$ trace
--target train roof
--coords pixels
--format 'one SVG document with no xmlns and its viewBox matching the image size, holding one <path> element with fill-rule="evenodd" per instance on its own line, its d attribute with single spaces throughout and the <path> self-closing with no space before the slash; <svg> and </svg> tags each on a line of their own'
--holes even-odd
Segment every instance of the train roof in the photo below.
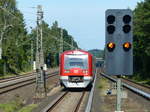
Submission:
<svg viewBox="0 0 150 112">
<path fill-rule="evenodd" d="M 81 54 L 79 53 L 90 55 L 92 56 L 92 54 L 87 51 L 81 50 L 69 50 L 64 52 L 63 51 L 62 55 L 69 54 L 74 54 L 72 53 L 77 54 L 75 53 L 79 54 L 77 53 Z"/>
</svg>

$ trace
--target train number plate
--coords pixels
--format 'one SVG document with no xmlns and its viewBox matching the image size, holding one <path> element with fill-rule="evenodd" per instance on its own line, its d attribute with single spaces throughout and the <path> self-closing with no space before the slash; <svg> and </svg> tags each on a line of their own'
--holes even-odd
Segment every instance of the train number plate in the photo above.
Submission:
<svg viewBox="0 0 150 112">
<path fill-rule="evenodd" d="M 83 76 L 70 76 L 69 79 L 70 82 L 83 82 Z"/>
</svg>

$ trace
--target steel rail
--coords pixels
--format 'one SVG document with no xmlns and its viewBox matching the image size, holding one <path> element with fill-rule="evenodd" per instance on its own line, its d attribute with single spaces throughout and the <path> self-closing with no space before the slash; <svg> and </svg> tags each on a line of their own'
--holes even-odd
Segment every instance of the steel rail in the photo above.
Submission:
<svg viewBox="0 0 150 112">
<path fill-rule="evenodd" d="M 24 82 L 26 81 L 35 79 L 36 76 L 35 75 L 33 76 L 26 77 L 19 79 L 13 80 L 6 82 L 0 83 L 0 89 L 4 88 L 15 85 L 19 83 Z"/>
<path fill-rule="evenodd" d="M 34 71 L 33 72 L 29 72 L 19 75 L 8 77 L 4 78 L 0 78 L 0 84 L 4 82 L 6 82 L 18 79 L 26 77 L 33 76 L 33 74 L 37 73 Z M 49 71 L 45 71 L 47 72 Z M 50 73 L 48 73 L 48 74 L 49 74 Z"/>
<path fill-rule="evenodd" d="M 136 82 L 135 81 L 124 78 L 121 78 L 128 81 L 132 83 L 134 83 L 143 87 L 150 89 L 150 86 L 148 85 L 146 85 Z"/>
<path fill-rule="evenodd" d="M 75 109 L 73 112 L 78 112 L 81 104 L 85 95 L 85 91 L 84 91 L 81 96 L 79 100 Z"/>
<path fill-rule="evenodd" d="M 9 83 L 10 81 L 9 82 L 5 82 L 5 84 L 4 85 L 0 85 L 0 94 L 3 94 L 8 92 L 22 87 L 25 86 L 35 83 L 36 82 L 35 77 L 36 77 L 35 75 L 33 79 L 33 77 L 30 77 L 26 79 L 22 79 L 18 81 L 18 78 L 16 82 L 16 79 L 15 81 L 11 81 L 11 83 Z M 46 76 L 46 80 L 47 79 L 51 77 L 55 76 L 59 73 L 58 72 L 54 72 L 50 74 L 53 74 L 51 75 Z"/>
<path fill-rule="evenodd" d="M 53 110 L 56 106 L 56 105 L 60 103 L 69 92 L 67 91 L 65 92 L 64 92 L 59 96 L 51 103 L 46 106 L 41 112 L 49 112 Z"/>
<path fill-rule="evenodd" d="M 46 106 L 41 112 L 49 112 L 53 111 L 53 110 L 65 97 L 69 94 L 67 93 L 71 93 L 67 91 L 65 92 L 64 92 L 60 95 L 51 103 Z M 87 92 L 83 91 L 81 96 L 74 110 L 72 111 L 74 112 L 78 112 L 81 104 L 85 95 L 85 93 Z"/>
<path fill-rule="evenodd" d="M 18 78 L 20 79 L 16 78 L 18 79 L 11 80 L 4 82 L 0 83 L 0 89 L 3 88 L 10 86 L 15 85 L 22 82 L 35 79 L 36 77 L 36 75 L 26 75 L 26 77 Z M 48 73 L 52 75 L 46 75 L 46 78 L 50 77 L 57 74 L 59 72 L 54 72 L 52 73 Z"/>
<path fill-rule="evenodd" d="M 92 107 L 93 97 L 94 93 L 94 89 L 96 81 L 97 75 L 97 68 L 96 70 L 95 77 L 92 89 L 90 93 L 88 101 L 85 112 L 90 112 Z"/>
<path fill-rule="evenodd" d="M 0 78 L 0 83 L 2 83 L 2 82 L 6 82 L 11 80 L 15 80 L 15 79 L 23 78 L 28 76 L 32 76 L 33 74 L 32 73 L 35 73 L 35 72 L 29 72 L 29 73 L 22 74 L 17 76 L 7 77 L 7 78 Z M 31 75 L 30 74 L 31 74 Z"/>
<path fill-rule="evenodd" d="M 138 94 L 149 100 L 150 98 L 150 94 L 141 90 L 134 87 L 128 84 L 124 83 L 122 83 L 123 86 Z M 113 78 L 103 73 L 101 73 L 101 75 L 115 82 L 116 82 L 116 79 Z"/>
<path fill-rule="evenodd" d="M 2 90 L 1 89 L 0 94 L 3 94 L 11 91 L 25 86 L 30 85 L 34 83 L 35 83 L 35 79 L 34 81 L 32 80 L 28 80 L 28 81 L 20 83 L 18 84 L 20 85 L 15 86 L 14 84 L 15 87 L 10 88 L 8 89 Z"/>
</svg>

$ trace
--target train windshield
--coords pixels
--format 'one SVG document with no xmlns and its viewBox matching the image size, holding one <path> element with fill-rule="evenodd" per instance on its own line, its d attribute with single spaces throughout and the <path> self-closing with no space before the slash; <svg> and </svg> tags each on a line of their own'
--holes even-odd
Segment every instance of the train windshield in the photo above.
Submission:
<svg viewBox="0 0 150 112">
<path fill-rule="evenodd" d="M 69 56 L 65 56 L 65 69 L 77 68 L 86 69 L 88 68 L 88 64 L 87 55 L 81 57 Z"/>
</svg>

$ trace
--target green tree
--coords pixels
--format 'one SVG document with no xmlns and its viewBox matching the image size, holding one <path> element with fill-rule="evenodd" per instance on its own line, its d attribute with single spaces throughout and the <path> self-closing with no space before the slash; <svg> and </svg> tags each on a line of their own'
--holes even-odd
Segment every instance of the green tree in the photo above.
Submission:
<svg viewBox="0 0 150 112">
<path fill-rule="evenodd" d="M 150 78 L 150 30 L 149 32 L 150 24 L 150 0 L 146 0 L 137 4 L 137 6 L 134 11 L 134 68 L 136 76 L 138 73 L 138 77 L 142 78 L 143 79 Z"/>
<path fill-rule="evenodd" d="M 4 74 L 5 72 L 9 73 L 18 74 L 19 72 L 31 70 L 32 62 L 31 44 L 33 44 L 34 51 L 33 55 L 34 59 L 32 60 L 35 60 L 36 42 L 36 28 L 33 28 L 30 34 L 29 35 L 26 29 L 22 13 L 17 9 L 16 4 L 16 0 L 3 0 L 1 1 L 0 2 L 0 33 L 2 41 L 2 46 L 1 46 L 3 51 L 2 55 L 2 59 L 0 61 L 0 74 Z M 45 22 L 43 21 L 41 25 L 41 26 L 43 30 L 43 47 L 45 63 L 49 58 L 51 62 L 51 66 L 58 66 L 58 62 L 60 45 L 60 41 L 61 29 L 63 28 L 58 27 L 58 23 L 56 20 L 51 27 Z M 74 46 L 78 47 L 76 42 L 74 41 L 72 36 L 68 34 L 67 30 L 63 29 L 63 38 L 66 42 L 63 47 L 64 47 L 64 50 L 68 50 L 72 48 L 67 44 L 71 44 L 71 40 L 73 40 Z"/>
<path fill-rule="evenodd" d="M 63 37 L 64 43 L 63 45 L 64 51 L 72 49 L 71 46 L 72 43 L 71 42 L 73 38 L 72 36 L 68 34 L 67 30 L 63 29 L 59 27 L 58 28 L 58 23 L 56 20 L 50 28 L 49 25 L 44 21 L 43 20 L 41 27 L 42 25 L 43 35 L 43 44 L 44 58 L 46 63 L 48 63 L 47 60 L 50 60 L 50 65 L 51 67 L 58 66 L 59 51 L 60 49 L 61 29 L 63 30 Z M 30 35 L 31 37 L 29 38 L 33 38 L 36 37 L 36 29 L 37 28 L 33 29 Z M 77 44 L 73 39 L 74 46 L 78 48 Z"/>
<path fill-rule="evenodd" d="M 4 74 L 4 71 L 6 70 L 8 72 L 14 73 L 18 73 L 19 71 L 23 71 L 27 69 L 29 64 L 28 59 L 29 61 L 28 53 L 29 45 L 24 45 L 20 46 L 20 44 L 21 44 L 29 39 L 27 35 L 27 31 L 26 31 L 24 22 L 23 17 L 23 16 L 20 11 L 16 8 L 16 0 L 3 0 L 5 1 L 0 1 L 0 9 L 1 7 L 0 14 L 0 32 L 3 38 L 2 39 L 3 58 L 0 63 L 2 65 L 4 65 L 3 68 L 0 68 L 1 70 L 0 71 L 1 74 Z M 5 68 L 5 70 L 3 70 L 1 69 L 4 69 Z M 19 46 L 21 47 L 18 47 Z"/>
</svg>

